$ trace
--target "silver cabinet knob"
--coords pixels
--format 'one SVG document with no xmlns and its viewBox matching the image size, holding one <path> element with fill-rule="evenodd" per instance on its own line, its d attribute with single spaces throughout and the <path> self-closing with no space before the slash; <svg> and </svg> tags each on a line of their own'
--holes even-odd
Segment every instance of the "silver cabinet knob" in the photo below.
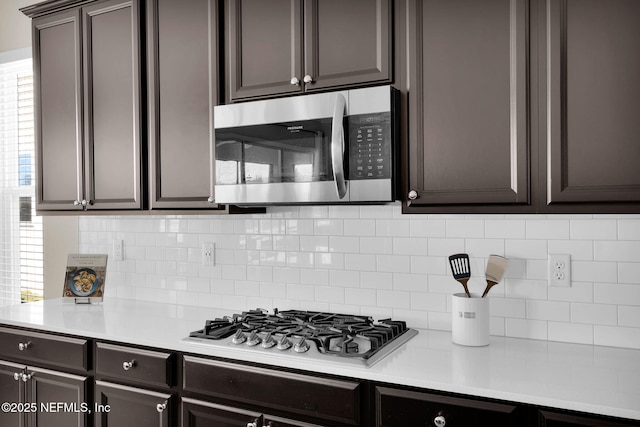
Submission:
<svg viewBox="0 0 640 427">
<path fill-rule="evenodd" d="M 306 84 L 313 83 L 313 78 L 309 75 L 305 75 L 303 78 L 303 82 Z"/>
<path fill-rule="evenodd" d="M 251 423 L 247 423 L 247 427 L 258 427 L 258 426 L 257 422 L 249 422 Z"/>
<path fill-rule="evenodd" d="M 435 417 L 433 421 L 434 425 L 438 427 L 444 427 L 446 424 L 446 419 L 443 415 L 439 415 Z"/>
<path fill-rule="evenodd" d="M 20 351 L 24 351 L 32 344 L 29 342 L 20 342 L 18 345 L 19 352 Z"/>
<path fill-rule="evenodd" d="M 136 363 L 135 360 L 130 360 L 132 361 L 127 361 L 123 362 L 122 366 L 125 371 L 127 371 L 133 368 L 133 366 L 134 368 Z"/>
<path fill-rule="evenodd" d="M 73 203 L 74 206 L 80 206 L 81 204 L 82 203 L 78 200 L 75 200 Z"/>
<path fill-rule="evenodd" d="M 32 378 L 33 374 L 24 374 L 24 372 L 21 376 L 23 382 L 27 382 Z"/>
<path fill-rule="evenodd" d="M 209 198 L 208 196 L 207 202 L 211 204 L 215 203 L 215 201 L 214 197 L 210 196 Z"/>
<path fill-rule="evenodd" d="M 14 377 L 13 375 L 15 381 L 19 381 L 21 379 L 22 373 L 19 373 L 18 372 L 14 373 Z"/>
<path fill-rule="evenodd" d="M 408 193 L 408 197 L 410 200 L 414 200 L 418 198 L 418 194 L 417 191 L 413 190 L 412 190 Z"/>
<path fill-rule="evenodd" d="M 300 82 L 298 78 L 294 76 L 294 77 L 291 78 L 290 83 L 292 85 L 300 86 Z"/>
<path fill-rule="evenodd" d="M 166 411 L 167 406 L 167 402 L 163 402 L 165 403 L 160 403 L 156 405 L 157 412 L 162 413 L 165 409 Z"/>
</svg>

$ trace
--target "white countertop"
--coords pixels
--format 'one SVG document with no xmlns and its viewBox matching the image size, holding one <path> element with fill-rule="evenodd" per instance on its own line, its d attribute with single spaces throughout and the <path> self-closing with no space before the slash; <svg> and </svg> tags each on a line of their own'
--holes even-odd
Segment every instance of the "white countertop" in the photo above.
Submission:
<svg viewBox="0 0 640 427">
<path fill-rule="evenodd" d="M 488 347 L 464 347 L 452 343 L 450 332 L 423 330 L 403 346 L 370 368 L 305 360 L 304 356 L 282 357 L 266 352 L 248 352 L 232 348 L 226 349 L 189 344 L 180 341 L 192 330 L 201 329 L 206 319 L 233 314 L 229 311 L 116 299 L 108 299 L 102 304 L 78 305 L 56 299 L 39 302 L 0 307 L 0 324 L 11 325 L 205 355 L 215 356 L 323 373 L 464 394 L 640 420 L 640 350 L 498 337 L 492 336 Z"/>
</svg>

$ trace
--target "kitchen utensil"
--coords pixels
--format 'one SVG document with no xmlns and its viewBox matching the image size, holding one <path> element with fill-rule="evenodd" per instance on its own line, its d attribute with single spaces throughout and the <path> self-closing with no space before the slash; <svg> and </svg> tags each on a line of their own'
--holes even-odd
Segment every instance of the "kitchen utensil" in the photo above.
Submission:
<svg viewBox="0 0 640 427">
<path fill-rule="evenodd" d="M 461 283 L 463 286 L 467 297 L 471 297 L 468 288 L 467 283 L 471 275 L 470 270 L 470 265 L 469 258 L 468 254 L 461 253 L 449 256 L 449 261 L 452 272 L 454 279 Z"/>
<path fill-rule="evenodd" d="M 498 255 L 490 255 L 486 269 L 486 277 L 487 285 L 481 297 L 485 297 L 493 286 L 499 283 L 502 279 L 508 263 L 508 259 Z"/>
</svg>

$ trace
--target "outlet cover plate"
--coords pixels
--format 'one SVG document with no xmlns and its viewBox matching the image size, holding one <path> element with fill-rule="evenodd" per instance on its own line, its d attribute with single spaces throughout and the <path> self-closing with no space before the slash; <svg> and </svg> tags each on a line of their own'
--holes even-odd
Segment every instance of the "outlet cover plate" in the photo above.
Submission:
<svg viewBox="0 0 640 427">
<path fill-rule="evenodd" d="M 549 286 L 554 287 L 571 287 L 571 258 L 569 254 L 549 254 L 548 262 Z"/>
<path fill-rule="evenodd" d="M 212 242 L 206 242 L 202 244 L 202 265 L 213 266 L 215 265 L 215 244 Z"/>
<path fill-rule="evenodd" d="M 113 240 L 113 252 L 114 260 L 117 261 L 123 261 L 124 257 L 124 247 L 123 240 L 119 239 L 115 239 L 117 240 Z"/>
</svg>

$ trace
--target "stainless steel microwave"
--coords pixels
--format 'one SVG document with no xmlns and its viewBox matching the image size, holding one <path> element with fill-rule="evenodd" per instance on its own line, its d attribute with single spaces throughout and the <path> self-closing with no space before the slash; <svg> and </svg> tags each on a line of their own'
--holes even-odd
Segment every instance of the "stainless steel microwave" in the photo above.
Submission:
<svg viewBox="0 0 640 427">
<path fill-rule="evenodd" d="M 398 91 L 389 85 L 369 88 L 340 91 L 219 106 L 214 108 L 216 174 L 215 203 L 245 205 L 360 203 L 383 203 L 395 200 L 398 120 Z"/>
</svg>

